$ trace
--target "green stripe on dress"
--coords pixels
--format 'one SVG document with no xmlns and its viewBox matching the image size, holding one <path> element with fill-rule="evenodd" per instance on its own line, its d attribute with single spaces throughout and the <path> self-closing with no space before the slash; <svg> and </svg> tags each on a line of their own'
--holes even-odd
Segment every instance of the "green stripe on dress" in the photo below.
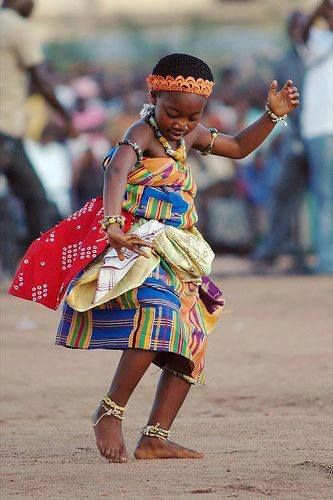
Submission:
<svg viewBox="0 0 333 500">
<path fill-rule="evenodd" d="M 141 308 L 141 319 L 140 323 L 138 327 L 138 336 L 136 342 L 136 347 L 138 348 L 149 349 L 151 340 L 152 326 L 154 321 L 155 315 L 155 308 Z"/>
<path fill-rule="evenodd" d="M 80 314 L 78 312 L 74 311 L 72 320 L 69 334 L 67 340 L 66 345 L 70 347 L 74 347 L 75 343 L 76 340 L 80 330 L 81 320 Z"/>
<path fill-rule="evenodd" d="M 91 310 L 84 312 L 84 319 L 83 317 L 84 325 L 84 326 L 80 341 L 80 348 L 86 349 L 89 347 L 89 343 L 91 338 L 92 330 L 92 314 Z"/>
<path fill-rule="evenodd" d="M 118 302 L 121 309 L 136 309 L 139 305 L 137 298 L 138 289 L 136 288 L 126 292 L 119 297 L 118 298 Z"/>
</svg>

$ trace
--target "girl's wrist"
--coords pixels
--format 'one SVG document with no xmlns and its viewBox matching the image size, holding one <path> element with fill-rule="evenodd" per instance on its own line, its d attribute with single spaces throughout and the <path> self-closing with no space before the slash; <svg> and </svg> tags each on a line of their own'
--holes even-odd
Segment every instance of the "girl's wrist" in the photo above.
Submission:
<svg viewBox="0 0 333 500">
<path fill-rule="evenodd" d="M 115 225 L 121 228 L 121 229 L 124 228 L 125 224 L 125 217 L 121 215 L 105 215 L 103 219 L 100 221 L 102 230 L 105 231 L 111 226 Z"/>
<path fill-rule="evenodd" d="M 273 110 L 268 102 L 267 102 L 265 106 L 265 111 L 267 115 L 271 121 L 274 125 L 278 123 L 283 123 L 286 127 L 287 125 L 287 121 L 286 123 L 287 115 L 288 114 L 280 115 L 277 113 L 275 113 L 274 108 Z"/>
<path fill-rule="evenodd" d="M 112 241 L 115 237 L 116 239 L 117 240 L 119 236 L 124 236 L 123 230 L 120 228 L 118 224 L 111 224 L 105 231 L 105 235 L 106 233 L 107 237 L 112 239 Z"/>
</svg>

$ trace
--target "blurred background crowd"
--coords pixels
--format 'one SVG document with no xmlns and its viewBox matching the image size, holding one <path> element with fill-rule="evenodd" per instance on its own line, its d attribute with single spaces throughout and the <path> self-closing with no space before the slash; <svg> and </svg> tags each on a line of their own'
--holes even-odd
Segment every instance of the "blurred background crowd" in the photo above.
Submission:
<svg viewBox="0 0 333 500">
<path fill-rule="evenodd" d="M 74 0 L 70 6 L 61 2 L 36 2 L 36 15 L 30 17 L 34 2 L 30 0 L 4 0 L 1 12 L 1 108 L 0 137 L 1 167 L 0 182 L 1 260 L 2 272 L 11 276 L 27 245 L 43 231 L 82 206 L 90 198 L 101 195 L 103 186 L 102 158 L 137 118 L 142 105 L 148 100 L 145 79 L 157 59 L 169 52 L 188 52 L 203 58 L 213 67 L 216 84 L 202 120 L 203 124 L 232 136 L 257 119 L 263 112 L 270 82 L 274 77 L 281 85 L 291 78 L 301 92 L 301 107 L 288 118 L 288 127 L 278 126 L 257 152 L 240 161 L 191 153 L 190 160 L 198 186 L 199 228 L 216 251 L 234 253 L 251 259 L 253 272 L 272 272 L 282 256 L 288 256 L 290 264 L 286 272 L 333 274 L 333 250 L 332 55 L 332 1 L 309 2 L 231 1 L 212 0 L 185 2 L 171 10 L 171 2 L 122 2 L 124 11 L 112 12 L 115 2 Z M 44 4 L 57 4 L 57 11 L 49 11 Z"/>
</svg>

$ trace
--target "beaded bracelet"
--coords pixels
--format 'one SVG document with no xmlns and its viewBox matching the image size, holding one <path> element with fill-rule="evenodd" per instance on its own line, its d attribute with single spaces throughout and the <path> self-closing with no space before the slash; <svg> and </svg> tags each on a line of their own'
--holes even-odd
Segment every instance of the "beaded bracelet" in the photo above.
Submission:
<svg viewBox="0 0 333 500">
<path fill-rule="evenodd" d="M 211 137 L 211 141 L 207 148 L 202 152 L 200 154 L 205 156 L 211 154 L 216 137 L 217 139 L 218 133 L 218 132 L 216 128 L 210 128 Z"/>
<path fill-rule="evenodd" d="M 123 229 L 125 225 L 125 217 L 120 215 L 115 215 L 117 216 L 104 216 L 104 217 L 100 222 L 102 231 L 106 231 L 108 227 L 109 226 L 113 224 L 118 224 L 121 229 Z"/>
<path fill-rule="evenodd" d="M 278 123 L 282 123 L 287 127 L 288 125 L 286 120 L 287 118 L 287 114 L 286 114 L 282 116 L 277 116 L 271 109 L 268 104 L 269 103 L 266 103 L 265 108 L 266 113 L 274 124 Z"/>
<path fill-rule="evenodd" d="M 137 158 L 137 163 L 139 163 L 142 161 L 143 157 L 143 153 L 139 146 L 135 143 L 134 143 L 127 139 L 123 139 L 123 140 L 117 142 L 116 147 L 123 145 L 128 145 L 132 147 L 136 154 Z"/>
</svg>

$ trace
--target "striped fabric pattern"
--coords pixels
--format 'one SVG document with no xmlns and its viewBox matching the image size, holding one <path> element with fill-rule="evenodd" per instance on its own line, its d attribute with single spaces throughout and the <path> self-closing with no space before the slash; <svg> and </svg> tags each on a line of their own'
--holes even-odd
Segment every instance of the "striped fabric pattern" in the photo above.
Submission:
<svg viewBox="0 0 333 500">
<path fill-rule="evenodd" d="M 184 368 L 183 374 L 197 381 L 203 382 L 204 355 L 207 333 L 204 329 L 204 325 L 200 320 L 200 312 L 197 305 L 198 299 L 198 287 L 192 284 L 177 282 L 179 293 L 175 293 L 174 287 L 169 284 L 177 278 L 168 276 L 168 272 L 160 264 L 145 282 L 138 288 L 131 290 L 101 306 L 85 312 L 74 311 L 67 303 L 64 304 L 61 321 L 57 333 L 56 344 L 71 348 L 90 349 L 120 349 L 135 348 L 155 351 L 161 353 L 174 353 L 182 356 Z M 161 355 L 156 358 L 155 363 L 162 368 L 167 361 L 165 357 Z M 168 367 L 172 368 L 172 362 L 168 360 Z"/>
<path fill-rule="evenodd" d="M 198 218 L 196 210 L 194 206 L 194 199 L 197 189 L 190 167 L 174 160 L 169 158 L 145 158 L 143 162 L 133 169 L 128 177 L 128 183 L 122 209 L 137 217 L 142 217 L 148 219 L 155 219 L 179 228 L 190 228 L 197 222 Z"/>
<path fill-rule="evenodd" d="M 207 344 L 207 336 L 224 306 L 220 291 L 210 283 L 205 293 L 197 284 L 190 282 L 182 282 L 162 258 L 160 263 L 142 285 L 86 312 L 75 312 L 65 301 L 56 339 L 56 344 L 71 348 L 92 349 L 110 349 L 121 350 L 135 348 L 153 351 L 157 353 L 154 363 L 160 367 L 165 367 L 182 376 L 191 383 L 204 383 L 205 352 Z M 155 219 L 179 228 L 191 228 L 197 220 L 197 215 L 194 205 L 196 186 L 189 166 L 180 164 L 169 158 L 147 158 L 129 174 L 123 209 L 135 216 L 150 219 Z M 216 297 L 210 310 L 209 288 L 213 286 Z M 82 273 L 72 281 L 71 288 Z"/>
</svg>

